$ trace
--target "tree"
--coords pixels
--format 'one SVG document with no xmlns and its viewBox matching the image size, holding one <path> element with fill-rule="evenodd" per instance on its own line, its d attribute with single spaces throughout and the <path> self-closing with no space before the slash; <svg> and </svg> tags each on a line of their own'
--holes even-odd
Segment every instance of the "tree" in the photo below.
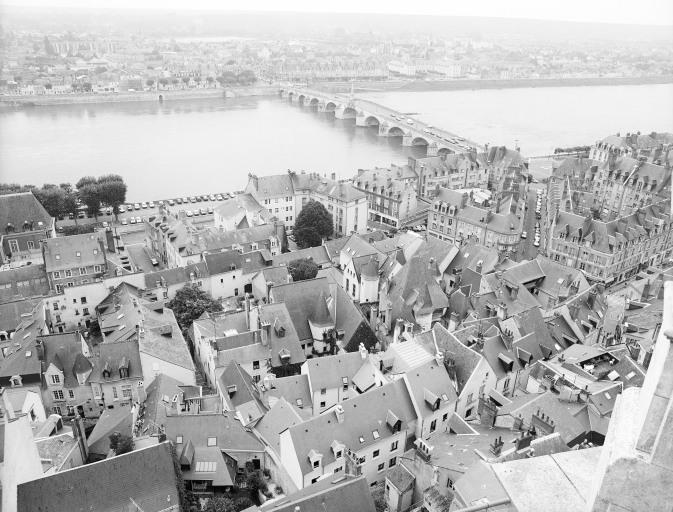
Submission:
<svg viewBox="0 0 673 512">
<path fill-rule="evenodd" d="M 294 232 L 297 243 L 300 248 L 304 248 L 317 246 L 322 243 L 322 239 L 330 236 L 333 232 L 333 217 L 320 202 L 310 200 L 302 209 L 296 219 Z"/>
<path fill-rule="evenodd" d="M 173 299 L 165 305 L 174 312 L 177 321 L 183 331 L 186 332 L 193 322 L 197 319 L 205 312 L 215 312 L 222 311 L 222 305 L 205 292 L 200 287 L 188 284 L 178 291 Z"/>
<path fill-rule="evenodd" d="M 90 176 L 79 180 L 77 184 L 78 194 L 81 201 L 86 205 L 88 214 L 97 220 L 101 205 L 101 198 L 98 184 L 95 178 L 92 178 L 94 182 L 87 181 Z"/>
<path fill-rule="evenodd" d="M 383 512 L 387 510 L 387 506 L 385 498 L 385 488 L 383 483 L 376 485 L 371 494 L 374 501 L 376 512 Z"/>
<path fill-rule="evenodd" d="M 34 194 L 38 200 L 47 211 L 51 217 L 60 217 L 64 215 L 64 202 L 67 194 L 63 189 L 52 186 L 45 185 L 42 189 L 38 189 L 34 191 Z"/>
<path fill-rule="evenodd" d="M 119 207 L 126 202 L 126 198 L 127 186 L 124 182 L 122 176 L 111 174 L 102 176 L 97 181 L 98 191 L 101 202 L 108 206 L 112 207 L 116 220 L 118 217 Z"/>
<path fill-rule="evenodd" d="M 319 269 L 317 264 L 309 258 L 301 258 L 296 260 L 291 261 L 288 266 L 288 270 L 295 282 L 304 280 L 313 279 L 316 277 Z"/>
<path fill-rule="evenodd" d="M 146 85 L 151 88 L 154 84 L 154 80 L 152 79 L 147 79 L 146 81 Z"/>
<path fill-rule="evenodd" d="M 190 82 L 190 78 L 188 77 L 183 77 L 182 80 L 183 83 L 187 86 L 189 83 Z"/>
<path fill-rule="evenodd" d="M 169 81 L 167 78 L 163 78 L 163 77 L 159 79 L 159 84 L 163 86 L 164 87 L 168 85 Z"/>
<path fill-rule="evenodd" d="M 133 451 L 134 447 L 134 442 L 132 437 L 122 434 L 119 432 L 115 432 L 109 436 L 110 444 L 110 449 L 117 455 L 119 455 Z"/>
</svg>

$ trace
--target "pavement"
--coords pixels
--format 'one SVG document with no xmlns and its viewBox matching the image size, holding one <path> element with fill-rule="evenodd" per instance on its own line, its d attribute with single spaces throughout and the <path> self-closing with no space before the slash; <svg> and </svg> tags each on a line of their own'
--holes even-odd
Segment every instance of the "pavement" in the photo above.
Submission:
<svg viewBox="0 0 673 512">
<path fill-rule="evenodd" d="M 151 261 L 151 257 L 147 248 L 144 244 L 126 245 L 126 251 L 135 267 L 144 272 L 147 273 L 165 268 L 159 261 L 159 265 L 153 265 Z"/>
</svg>

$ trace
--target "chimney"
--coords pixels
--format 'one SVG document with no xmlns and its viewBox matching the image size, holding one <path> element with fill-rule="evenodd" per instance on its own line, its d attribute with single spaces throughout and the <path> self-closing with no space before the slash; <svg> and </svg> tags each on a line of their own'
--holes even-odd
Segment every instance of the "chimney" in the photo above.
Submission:
<svg viewBox="0 0 673 512">
<path fill-rule="evenodd" d="M 10 421 L 15 419 L 15 415 L 14 408 L 11 403 L 7 393 L 6 393 L 4 388 L 0 387 L 0 395 L 2 395 L 3 406 L 6 416 L 7 416 L 6 421 Z"/>
<path fill-rule="evenodd" d="M 88 460 L 88 443 L 87 443 L 83 419 L 78 413 L 74 419 L 72 423 L 72 428 L 74 437 L 77 441 L 80 452 L 84 461 Z"/>
<path fill-rule="evenodd" d="M 370 307 L 369 318 L 370 327 L 374 332 L 376 328 L 377 316 L 377 308 L 376 306 L 372 306 Z"/>
<path fill-rule="evenodd" d="M 359 350 L 361 357 L 362 360 L 366 360 L 367 358 L 368 352 L 364 344 L 364 343 L 361 342 L 359 345 Z"/>
<path fill-rule="evenodd" d="M 45 354 L 44 351 L 44 344 L 43 346 L 42 340 L 38 339 L 36 341 L 36 350 L 39 362 L 40 361 L 44 361 Z"/>
<path fill-rule="evenodd" d="M 247 330 L 249 331 L 251 326 L 250 317 L 250 298 L 248 293 L 245 293 L 244 301 L 245 307 L 245 317 Z"/>
<path fill-rule="evenodd" d="M 268 322 L 262 322 L 261 325 L 261 342 L 263 346 L 268 346 L 271 324 Z"/>
<path fill-rule="evenodd" d="M 345 414 L 343 406 L 341 404 L 337 404 L 334 409 L 337 420 L 339 424 L 343 423 L 345 418 Z"/>
<path fill-rule="evenodd" d="M 587 299 L 587 303 L 589 307 L 593 309 L 594 307 L 597 294 L 597 291 L 593 288 L 592 288 L 589 293 Z"/>
<path fill-rule="evenodd" d="M 476 273 L 480 274 L 482 273 L 483 265 L 483 260 L 479 260 L 476 265 L 475 272 L 476 270 Z"/>
<path fill-rule="evenodd" d="M 512 284 L 510 287 L 510 296 L 512 300 L 516 300 L 517 299 L 518 291 L 519 286 L 516 284 Z"/>
<path fill-rule="evenodd" d="M 331 174 L 331 179 L 332 181 L 336 181 L 336 174 L 337 173 L 333 172 Z"/>
</svg>

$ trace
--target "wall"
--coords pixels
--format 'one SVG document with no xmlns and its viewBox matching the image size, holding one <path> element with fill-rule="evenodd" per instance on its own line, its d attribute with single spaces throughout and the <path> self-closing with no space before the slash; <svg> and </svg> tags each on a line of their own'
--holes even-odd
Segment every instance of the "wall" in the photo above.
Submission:
<svg viewBox="0 0 673 512">
<path fill-rule="evenodd" d="M 494 388 L 496 384 L 495 374 L 491 370 L 486 360 L 481 356 L 479 363 L 464 385 L 456 405 L 456 412 L 463 418 L 470 419 L 477 417 L 478 399 L 481 391 L 487 394 L 489 390 Z M 466 412 L 470 409 L 472 409 L 470 417 L 466 418 Z M 471 400 L 467 400 L 471 396 Z"/>
<path fill-rule="evenodd" d="M 195 374 L 194 369 L 188 369 L 161 359 L 141 351 L 140 356 L 144 382 L 145 387 L 149 386 L 156 376 L 161 373 L 173 378 L 187 385 L 196 385 Z M 178 340 L 166 341 L 168 342 L 177 343 Z"/>
</svg>

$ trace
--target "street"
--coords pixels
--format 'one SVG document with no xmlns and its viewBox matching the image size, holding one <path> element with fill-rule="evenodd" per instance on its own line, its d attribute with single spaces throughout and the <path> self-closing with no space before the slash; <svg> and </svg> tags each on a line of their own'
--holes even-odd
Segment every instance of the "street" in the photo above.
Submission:
<svg viewBox="0 0 673 512">
<path fill-rule="evenodd" d="M 528 234 L 526 238 L 521 240 L 516 256 L 516 261 L 522 261 L 535 258 L 538 253 L 544 253 L 544 249 L 546 241 L 546 230 L 547 198 L 546 191 L 543 184 L 530 184 L 527 201 L 528 208 L 525 213 L 523 230 Z M 541 218 L 537 220 L 536 213 L 537 189 L 541 189 L 543 193 L 542 195 Z M 535 233 L 535 227 L 538 222 L 540 223 L 540 247 L 534 247 Z"/>
</svg>

